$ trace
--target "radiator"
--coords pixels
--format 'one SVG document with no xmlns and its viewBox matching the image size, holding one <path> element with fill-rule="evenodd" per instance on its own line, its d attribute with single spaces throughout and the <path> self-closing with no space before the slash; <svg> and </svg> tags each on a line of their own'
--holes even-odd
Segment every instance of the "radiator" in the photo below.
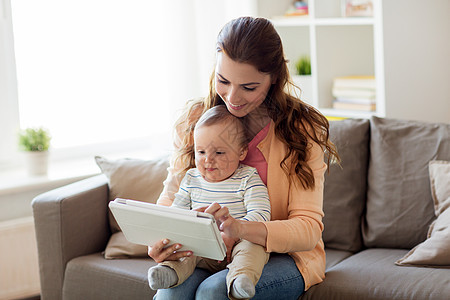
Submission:
<svg viewBox="0 0 450 300">
<path fill-rule="evenodd" d="M 7 299 L 14 299 L 34 296 L 40 293 L 39 275 L 37 249 L 34 228 L 33 217 L 26 217 L 26 218 L 4 221 L 0 222 L 0 300 Z"/>
</svg>

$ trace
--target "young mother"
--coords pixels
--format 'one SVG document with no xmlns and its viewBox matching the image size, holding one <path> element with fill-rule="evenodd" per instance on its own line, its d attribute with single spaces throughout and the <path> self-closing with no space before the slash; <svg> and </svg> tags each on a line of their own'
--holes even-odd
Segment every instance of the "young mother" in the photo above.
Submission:
<svg viewBox="0 0 450 300">
<path fill-rule="evenodd" d="M 185 112 L 177 123 L 175 144 L 177 151 L 171 163 L 163 192 L 157 203 L 163 205 L 170 205 L 186 171 L 194 166 L 193 127 L 203 112 L 216 105 L 225 105 L 232 114 L 244 120 L 250 141 L 248 154 L 243 163 L 255 167 L 268 188 L 273 218 L 268 222 L 239 221 L 229 216 L 227 208 L 221 207 L 216 203 L 207 208 L 206 212 L 213 214 L 220 224 L 220 228 L 230 249 L 234 241 L 244 239 L 263 246 L 271 256 L 256 287 L 255 299 L 296 299 L 311 286 L 323 281 L 325 270 L 325 255 L 322 237 L 323 226 L 322 216 L 324 173 L 327 168 L 323 152 L 328 151 L 328 164 L 332 157 L 339 159 L 334 145 L 329 141 L 328 122 L 319 112 L 290 94 L 292 86 L 280 38 L 273 26 L 268 20 L 261 18 L 242 17 L 228 22 L 218 35 L 216 65 L 210 81 L 210 92 L 207 98 L 188 102 Z M 212 274 L 199 267 L 188 280 L 176 287 L 157 291 L 156 299 L 228 299 L 225 279 L 228 269 Z M 162 240 L 149 249 L 149 255 L 157 262 L 173 260 L 192 255 L 190 251 L 177 251 L 179 244 L 168 245 L 168 240 Z"/>
</svg>

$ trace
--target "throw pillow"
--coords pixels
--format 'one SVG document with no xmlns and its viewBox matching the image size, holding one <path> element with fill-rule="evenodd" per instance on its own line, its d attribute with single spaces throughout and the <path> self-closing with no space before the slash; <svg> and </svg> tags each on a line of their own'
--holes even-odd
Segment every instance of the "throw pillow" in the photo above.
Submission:
<svg viewBox="0 0 450 300">
<path fill-rule="evenodd" d="M 450 266 L 450 178 L 450 161 L 431 161 L 429 165 L 430 181 L 433 201 L 437 219 L 431 225 L 428 232 L 428 238 L 422 243 L 418 245 L 409 252 L 402 258 L 395 263 L 398 265 L 415 265 L 438 266 Z"/>
<path fill-rule="evenodd" d="M 109 200 L 112 201 L 117 198 L 123 198 L 146 202 L 155 203 L 159 196 L 163 188 L 163 182 L 167 176 L 168 158 L 162 158 L 153 160 L 127 159 L 110 160 L 96 155 L 95 159 L 97 164 L 108 180 L 109 192 Z M 147 252 L 147 247 L 130 243 L 123 236 L 117 223 L 109 211 L 110 226 L 112 233 L 110 240 L 105 250 L 105 258 L 134 257 L 138 257 L 145 256 Z"/>
<path fill-rule="evenodd" d="M 325 215 L 323 219 L 324 226 L 323 239 L 326 247 L 340 250 L 356 252 L 362 249 L 361 224 L 361 219 L 363 212 L 366 199 L 367 183 L 367 174 L 369 151 L 369 121 L 366 119 L 348 119 L 340 121 L 330 121 L 330 140 L 336 145 L 341 161 L 341 166 L 334 164 L 330 165 L 329 172 L 325 172 L 324 197 L 324 201 L 323 208 Z"/>
<path fill-rule="evenodd" d="M 363 238 L 365 246 L 369 248 L 387 248 L 410 249 L 422 242 L 426 239 L 429 226 L 435 218 L 429 182 L 428 163 L 432 160 L 450 160 L 450 124 L 442 124 L 372 117 L 370 121 L 371 132 L 369 169 L 368 170 L 368 186 L 365 218 L 363 222 Z"/>
</svg>

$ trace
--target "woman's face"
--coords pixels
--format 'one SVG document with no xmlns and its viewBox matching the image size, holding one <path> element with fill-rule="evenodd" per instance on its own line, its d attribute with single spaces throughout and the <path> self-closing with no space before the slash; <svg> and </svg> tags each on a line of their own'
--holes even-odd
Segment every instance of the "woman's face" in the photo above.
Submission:
<svg viewBox="0 0 450 300">
<path fill-rule="evenodd" d="M 265 99 L 272 83 L 271 75 L 260 72 L 251 64 L 235 62 L 223 52 L 218 52 L 215 73 L 215 80 L 216 92 L 223 100 L 231 114 L 237 117 L 243 117 L 250 113 L 262 103 Z"/>
</svg>

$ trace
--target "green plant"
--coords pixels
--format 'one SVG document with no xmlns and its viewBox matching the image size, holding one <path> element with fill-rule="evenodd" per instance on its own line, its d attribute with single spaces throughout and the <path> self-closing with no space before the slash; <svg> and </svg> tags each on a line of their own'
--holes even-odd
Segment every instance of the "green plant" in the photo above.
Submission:
<svg viewBox="0 0 450 300">
<path fill-rule="evenodd" d="M 311 65 L 309 56 L 305 56 L 307 55 L 300 57 L 300 58 L 296 63 L 296 70 L 298 75 L 311 75 Z"/>
<path fill-rule="evenodd" d="M 19 145 L 22 151 L 45 151 L 49 150 L 51 137 L 49 131 L 41 127 L 42 128 L 28 128 L 24 130 L 19 133 Z"/>
</svg>

